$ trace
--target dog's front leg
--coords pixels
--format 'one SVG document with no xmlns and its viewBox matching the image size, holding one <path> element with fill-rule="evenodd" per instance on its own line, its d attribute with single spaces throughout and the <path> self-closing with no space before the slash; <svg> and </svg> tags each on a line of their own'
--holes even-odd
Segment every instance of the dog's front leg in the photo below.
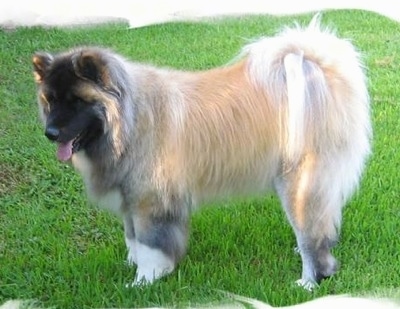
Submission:
<svg viewBox="0 0 400 309">
<path fill-rule="evenodd" d="M 163 276 L 172 272 L 185 253 L 187 244 L 188 217 L 185 205 L 176 205 L 177 201 L 175 199 L 171 209 L 168 207 L 153 205 L 142 205 L 134 214 L 131 222 L 127 221 L 127 223 L 133 223 L 134 229 L 134 238 L 125 237 L 129 240 L 129 247 L 134 253 L 128 256 L 134 258 L 134 262 L 138 265 L 135 279 L 132 285 L 147 284 L 152 283 Z"/>
</svg>

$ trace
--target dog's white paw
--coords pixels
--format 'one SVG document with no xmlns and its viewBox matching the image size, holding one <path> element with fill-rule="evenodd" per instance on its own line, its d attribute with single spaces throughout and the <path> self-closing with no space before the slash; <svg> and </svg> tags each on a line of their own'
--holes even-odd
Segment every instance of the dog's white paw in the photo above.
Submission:
<svg viewBox="0 0 400 309">
<path fill-rule="evenodd" d="M 133 282 L 127 285 L 127 287 L 140 286 L 151 284 L 156 280 L 170 273 L 174 270 L 175 265 L 173 261 L 165 254 L 161 250 L 152 248 L 139 242 L 136 242 L 136 261 L 138 266 L 137 271 L 135 278 Z"/>
<path fill-rule="evenodd" d="M 301 252 L 300 248 L 297 246 L 295 246 L 294 249 L 295 254 L 300 254 Z"/>
<path fill-rule="evenodd" d="M 173 269 L 151 269 L 153 270 L 145 271 L 140 271 L 138 270 L 136 275 L 134 281 L 125 285 L 126 288 L 138 287 L 142 287 L 144 286 L 153 284 L 156 280 L 170 273 Z"/>
<path fill-rule="evenodd" d="M 137 275 L 134 280 L 134 281 L 131 282 L 126 284 L 125 286 L 126 288 L 143 287 L 147 285 L 151 285 L 155 280 L 156 279 L 150 280 L 148 280 L 143 277 L 139 280 Z"/>
<path fill-rule="evenodd" d="M 318 285 L 315 282 L 303 279 L 300 279 L 296 281 L 296 284 L 301 287 L 310 292 L 314 290 L 313 289 Z"/>
</svg>

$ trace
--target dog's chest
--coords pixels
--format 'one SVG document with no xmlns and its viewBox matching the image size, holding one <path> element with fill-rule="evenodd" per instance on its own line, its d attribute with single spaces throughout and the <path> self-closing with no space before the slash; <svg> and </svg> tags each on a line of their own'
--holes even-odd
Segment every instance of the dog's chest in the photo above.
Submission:
<svg viewBox="0 0 400 309">
<path fill-rule="evenodd" d="M 93 165 L 91 161 L 87 156 L 84 151 L 80 151 L 72 156 L 72 162 L 74 167 L 81 175 L 84 181 L 87 192 L 89 199 L 99 207 L 109 210 L 118 214 L 121 212 L 123 200 L 121 192 L 117 189 L 104 191 L 105 192 L 98 192 L 98 190 L 95 190 L 92 177 L 93 177 Z"/>
</svg>

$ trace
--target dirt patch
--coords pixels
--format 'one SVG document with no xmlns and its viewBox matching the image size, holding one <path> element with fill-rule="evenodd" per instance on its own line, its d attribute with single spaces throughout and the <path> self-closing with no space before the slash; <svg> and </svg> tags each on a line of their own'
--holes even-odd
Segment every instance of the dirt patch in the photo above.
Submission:
<svg viewBox="0 0 400 309">
<path fill-rule="evenodd" d="M 18 168 L 2 162 L 0 162 L 0 196 L 13 193 L 17 187 L 18 188 L 21 184 L 28 182 L 28 177 Z"/>
</svg>

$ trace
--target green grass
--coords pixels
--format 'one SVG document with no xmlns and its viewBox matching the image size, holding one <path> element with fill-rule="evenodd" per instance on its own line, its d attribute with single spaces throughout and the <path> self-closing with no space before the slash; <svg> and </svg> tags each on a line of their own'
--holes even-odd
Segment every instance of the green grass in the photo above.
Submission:
<svg viewBox="0 0 400 309">
<path fill-rule="evenodd" d="M 204 69 L 223 64 L 230 60 L 248 39 L 270 34 L 295 20 L 304 23 L 310 20 L 311 14 L 287 17 L 256 16 L 227 19 L 203 23 L 174 23 L 129 30 L 125 24 L 119 24 L 73 29 L 20 28 L 16 31 L 0 31 L 0 303 L 13 298 L 36 299 L 44 305 L 61 308 L 124 307 L 163 305 L 177 306 L 221 299 L 220 289 L 266 301 L 275 306 L 292 304 L 333 293 L 362 293 L 371 291 L 396 289 L 400 284 L 400 184 L 400 120 L 400 25 L 374 13 L 344 10 L 324 13 L 323 23 L 336 26 L 340 35 L 351 39 L 364 54 L 370 82 L 374 132 L 374 149 L 359 191 L 345 209 L 341 240 L 334 252 L 342 264 L 339 272 L 310 294 L 295 286 L 294 281 L 300 277 L 301 259 L 293 253 L 294 237 L 276 198 L 253 199 L 204 209 L 194 215 L 188 255 L 173 274 L 148 287 L 126 289 L 123 285 L 133 278 L 134 270 L 124 264 L 126 253 L 121 222 L 110 214 L 90 207 L 87 202 L 80 177 L 69 167 L 56 161 L 54 146 L 45 139 L 37 114 L 36 97 L 30 56 L 37 50 L 57 51 L 79 45 L 97 45 L 110 47 L 134 60 L 184 69 Z"/>
</svg>

